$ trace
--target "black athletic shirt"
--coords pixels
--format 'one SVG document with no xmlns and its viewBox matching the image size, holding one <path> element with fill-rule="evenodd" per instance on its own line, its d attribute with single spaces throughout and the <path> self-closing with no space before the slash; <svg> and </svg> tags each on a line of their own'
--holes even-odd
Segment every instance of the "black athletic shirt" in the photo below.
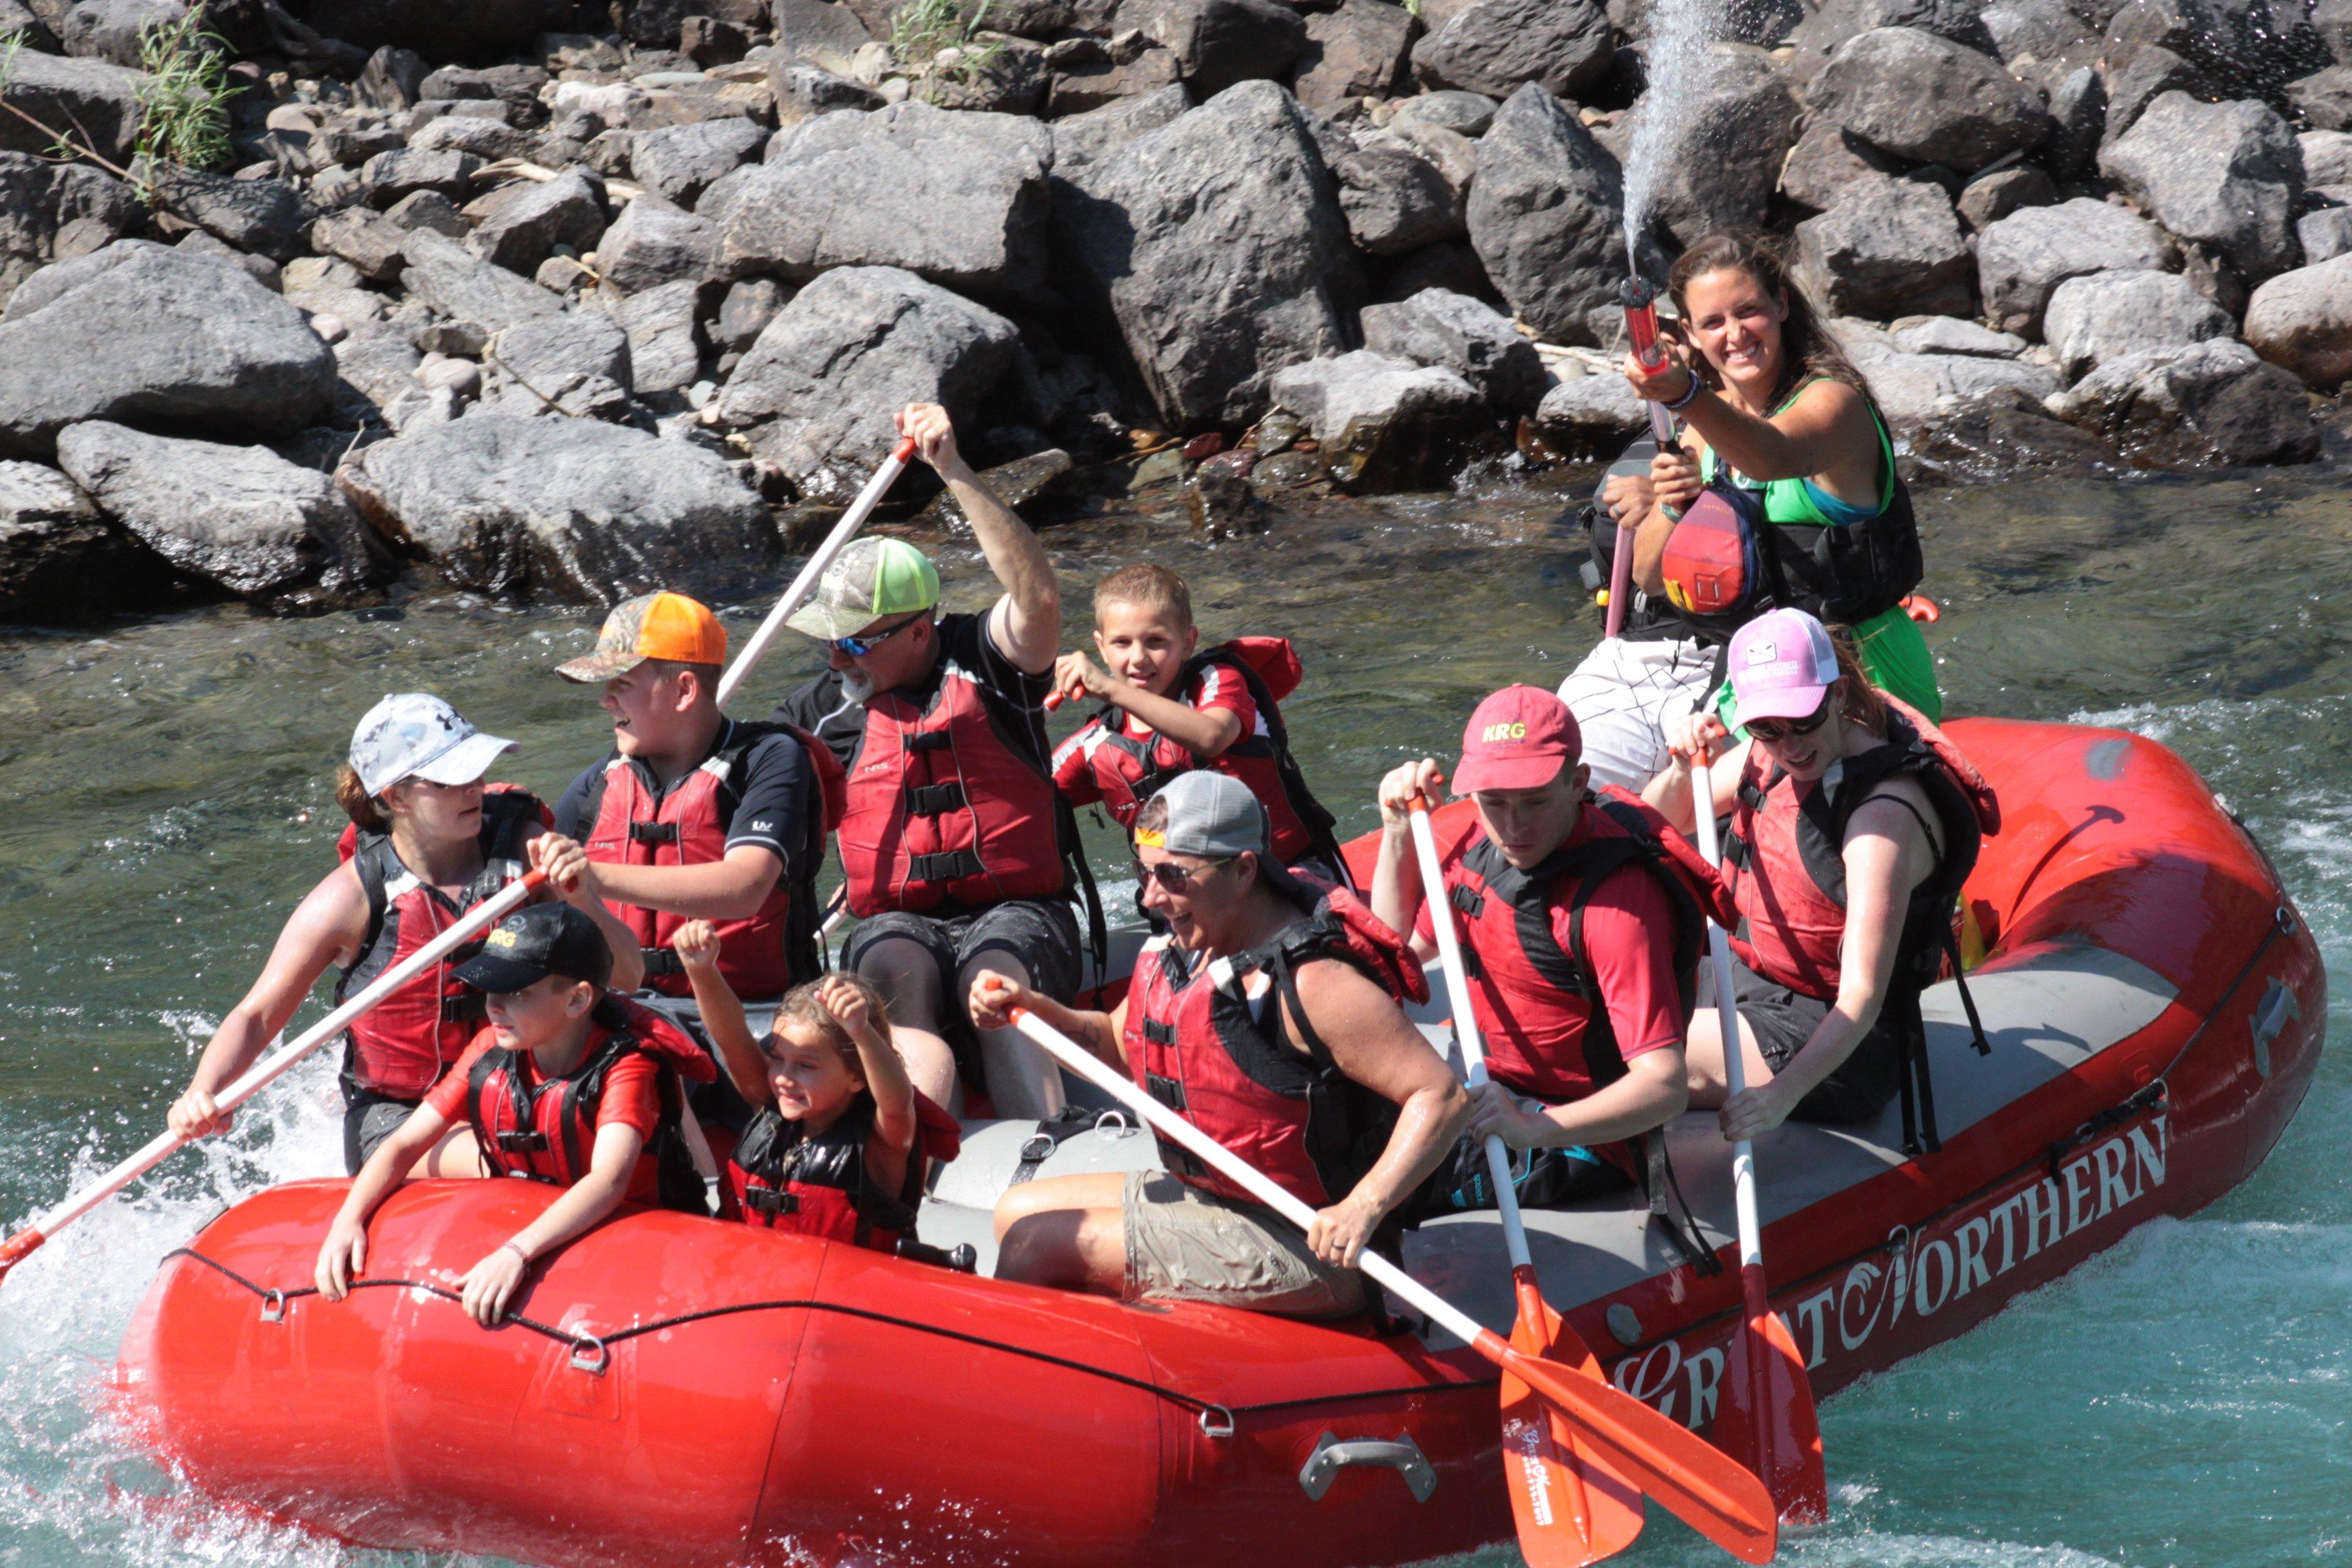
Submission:
<svg viewBox="0 0 2352 1568">
<path fill-rule="evenodd" d="M 731 818 L 722 823 L 728 850 L 740 844 L 755 844 L 774 853 L 785 865 L 785 877 L 798 882 L 813 882 L 824 856 L 824 843 L 813 770 L 798 741 L 778 733 L 758 741 L 744 757 L 740 777 L 730 781 L 737 803 Z M 584 819 L 588 793 L 609 763 L 609 757 L 583 771 L 564 792 L 554 811 L 559 830 L 584 843 L 593 823 Z M 631 762 L 649 793 L 659 798 L 664 795 L 642 763 Z M 713 752 L 722 748 L 734 729 L 731 719 L 714 740 Z M 722 791 L 719 799 L 723 808 L 730 792 Z"/>
</svg>

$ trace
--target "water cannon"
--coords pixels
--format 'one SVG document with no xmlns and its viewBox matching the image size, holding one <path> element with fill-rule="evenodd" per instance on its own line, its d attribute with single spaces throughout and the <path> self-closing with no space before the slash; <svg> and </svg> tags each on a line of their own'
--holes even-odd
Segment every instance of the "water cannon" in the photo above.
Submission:
<svg viewBox="0 0 2352 1568">
<path fill-rule="evenodd" d="M 1636 359 L 1646 368 L 1654 369 L 1664 363 L 1665 354 L 1660 339 L 1655 309 L 1656 289 L 1638 275 L 1624 279 L 1618 294 L 1625 313 L 1627 334 Z M 1650 401 L 1647 405 L 1652 430 L 1662 449 L 1675 442 L 1674 418 L 1660 403 Z"/>
</svg>

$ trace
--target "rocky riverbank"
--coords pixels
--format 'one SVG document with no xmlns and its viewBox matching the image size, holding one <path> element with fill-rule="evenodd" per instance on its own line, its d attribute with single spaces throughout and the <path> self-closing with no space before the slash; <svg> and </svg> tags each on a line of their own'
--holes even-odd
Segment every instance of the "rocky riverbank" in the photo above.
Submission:
<svg viewBox="0 0 2352 1568">
<path fill-rule="evenodd" d="M 71 622 L 210 594 L 287 614 L 362 601 L 410 571 L 491 595 L 599 602 L 656 582 L 726 593 L 804 542 L 889 447 L 889 411 L 915 398 L 945 402 L 975 456 L 1038 508 L 1153 488 L 1209 529 L 1244 527 L 1278 491 L 1430 488 L 1496 456 L 1557 463 L 1612 451 L 1643 419 L 1617 373 L 1626 154 L 1641 116 L 1682 130 L 1652 207 L 1660 257 L 1714 226 L 1780 229 L 1919 470 L 1975 478 L 2036 466 L 2303 463 L 2352 367 L 2352 0 L 1738 0 L 1675 80 L 1646 83 L 1658 0 L 318 0 L 299 16 L 274 0 L 215 0 L 201 17 L 229 97 L 207 169 L 167 162 L 161 116 L 187 108 L 187 57 L 161 48 L 181 0 L 0 0 L 0 622 Z"/>
</svg>

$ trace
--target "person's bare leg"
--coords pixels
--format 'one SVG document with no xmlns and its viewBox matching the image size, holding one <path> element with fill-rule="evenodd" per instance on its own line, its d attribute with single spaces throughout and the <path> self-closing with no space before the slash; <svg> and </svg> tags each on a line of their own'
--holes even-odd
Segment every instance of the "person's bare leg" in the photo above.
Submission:
<svg viewBox="0 0 2352 1568">
<path fill-rule="evenodd" d="M 999 1117 L 1020 1120 L 1042 1120 L 1058 1113 L 1066 1100 L 1058 1066 L 1045 1051 L 1009 1026 L 977 1030 L 986 1089 Z M 970 958 L 958 973 L 958 1005 L 969 996 L 971 985 L 982 971 L 992 971 L 1025 986 L 1033 984 L 1028 969 L 1014 953 L 1001 948 L 988 948 Z"/>
<path fill-rule="evenodd" d="M 1701 1007 L 1693 1018 L 1685 1052 L 1691 1109 L 1719 1109 L 1728 1097 L 1728 1085 L 1717 1007 L 1709 1005 Z M 1751 1089 L 1770 1081 L 1775 1072 L 1759 1052 L 1750 1023 L 1742 1016 L 1739 1019 L 1739 1032 L 1746 1083 Z"/>
<path fill-rule="evenodd" d="M 1011 1188 L 998 1205 L 995 1219 L 999 1246 L 995 1279 L 1087 1292 L 1115 1298 L 1124 1295 L 1127 1272 L 1122 1202 L 1126 1175 L 1117 1172 L 1039 1180 Z"/>
<path fill-rule="evenodd" d="M 964 1105 L 952 1051 L 944 1037 L 944 1004 L 937 964 L 931 953 L 919 942 L 896 937 L 875 942 L 859 955 L 856 973 L 881 992 L 892 1017 L 892 1039 L 914 1087 L 950 1113 L 961 1116 Z"/>
</svg>

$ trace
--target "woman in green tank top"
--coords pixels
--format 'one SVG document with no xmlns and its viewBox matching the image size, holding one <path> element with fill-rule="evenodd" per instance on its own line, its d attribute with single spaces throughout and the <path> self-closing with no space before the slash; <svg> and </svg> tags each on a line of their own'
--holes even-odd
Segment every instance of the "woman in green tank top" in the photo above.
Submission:
<svg viewBox="0 0 2352 1568">
<path fill-rule="evenodd" d="M 1857 371 L 1822 327 L 1816 312 L 1769 242 L 1758 236 L 1727 231 L 1706 237 L 1681 256 L 1668 279 L 1688 345 L 1667 342 L 1667 360 L 1653 371 L 1629 354 L 1624 368 L 1638 395 L 1669 405 L 1684 423 L 1680 444 L 1653 459 L 1651 510 L 1635 535 L 1634 576 L 1647 594 L 1663 594 L 1662 559 L 1675 520 L 1720 469 L 1743 488 L 1762 490 L 1766 520 L 1788 527 L 1844 527 L 1874 519 L 1897 501 L 1900 483 L 1886 428 Z M 1899 606 L 1851 628 L 1872 682 L 1937 721 L 1942 708 L 1931 656 L 1918 627 Z"/>
</svg>

